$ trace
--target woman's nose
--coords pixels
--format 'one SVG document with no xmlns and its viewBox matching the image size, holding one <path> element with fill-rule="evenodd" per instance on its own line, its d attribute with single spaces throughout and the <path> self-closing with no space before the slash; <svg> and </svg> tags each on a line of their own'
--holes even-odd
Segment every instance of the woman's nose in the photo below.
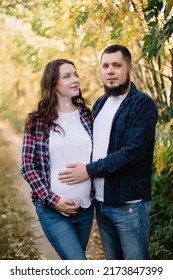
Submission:
<svg viewBox="0 0 173 280">
<path fill-rule="evenodd" d="M 80 81 L 79 77 L 75 76 L 73 78 L 74 83 L 75 82 L 79 82 Z"/>
</svg>

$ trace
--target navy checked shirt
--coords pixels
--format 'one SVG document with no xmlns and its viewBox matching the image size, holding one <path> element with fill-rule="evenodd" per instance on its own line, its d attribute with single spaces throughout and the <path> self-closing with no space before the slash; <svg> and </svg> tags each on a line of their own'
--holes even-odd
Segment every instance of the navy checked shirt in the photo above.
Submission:
<svg viewBox="0 0 173 280">
<path fill-rule="evenodd" d="M 106 157 L 92 163 L 86 165 L 88 174 L 92 178 L 98 178 L 105 177 L 104 190 L 104 203 L 110 204 L 116 207 L 118 207 L 126 202 L 138 199 L 149 200 L 151 199 L 151 182 L 152 168 L 153 154 L 155 135 L 155 128 L 158 116 L 156 107 L 152 99 L 146 94 L 137 89 L 135 85 L 132 82 L 131 90 L 121 104 L 114 116 L 111 129 L 109 144 Z M 108 97 L 104 95 L 96 101 L 96 102 L 93 108 L 94 119 L 95 118 L 105 103 Z"/>
<path fill-rule="evenodd" d="M 50 207 L 53 208 L 60 198 L 59 196 L 54 193 L 50 190 L 50 169 L 49 146 L 49 134 L 45 136 L 41 128 L 43 124 L 43 121 L 40 117 L 37 121 L 35 132 L 34 134 L 29 133 L 27 129 L 24 135 L 23 145 L 22 152 L 22 161 L 21 172 L 24 178 L 29 184 L 32 190 L 31 195 L 31 199 L 40 199 L 46 204 Z M 84 127 L 92 140 L 92 118 L 91 114 L 88 109 L 82 108 L 84 107 L 79 104 L 77 108 L 80 115 L 81 122 Z M 73 134 L 73 127 L 72 132 Z"/>
</svg>

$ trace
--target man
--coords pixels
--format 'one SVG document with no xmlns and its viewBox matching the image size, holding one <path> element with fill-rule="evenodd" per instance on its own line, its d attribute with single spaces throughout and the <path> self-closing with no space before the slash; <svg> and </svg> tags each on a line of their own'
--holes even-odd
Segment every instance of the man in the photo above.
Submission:
<svg viewBox="0 0 173 280">
<path fill-rule="evenodd" d="M 130 51 L 126 47 L 119 45 L 111 45 L 104 50 L 101 59 L 101 73 L 105 91 L 105 94 L 98 99 L 93 107 L 94 123 L 94 142 L 92 162 L 86 165 L 79 163 L 73 163 L 66 166 L 70 169 L 60 172 L 58 179 L 69 184 L 78 183 L 90 177 L 94 180 L 94 184 L 96 203 L 96 215 L 102 243 L 106 259 L 117 259 L 138 260 L 149 259 L 148 245 L 149 229 L 150 202 L 151 198 L 151 182 L 154 142 L 155 136 L 155 128 L 157 121 L 157 110 L 154 103 L 150 97 L 136 88 L 135 84 L 130 79 L 133 68 Z"/>
</svg>

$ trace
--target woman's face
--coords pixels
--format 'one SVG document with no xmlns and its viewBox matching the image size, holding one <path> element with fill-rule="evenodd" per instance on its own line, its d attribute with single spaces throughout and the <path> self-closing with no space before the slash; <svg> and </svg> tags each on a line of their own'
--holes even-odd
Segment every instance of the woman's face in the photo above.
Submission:
<svg viewBox="0 0 173 280">
<path fill-rule="evenodd" d="M 59 97 L 70 97 L 70 98 L 78 95 L 79 93 L 80 85 L 80 81 L 77 73 L 76 70 L 73 65 L 69 64 L 66 63 L 66 64 L 61 65 L 59 69 L 59 78 L 57 82 L 57 93 Z"/>
</svg>

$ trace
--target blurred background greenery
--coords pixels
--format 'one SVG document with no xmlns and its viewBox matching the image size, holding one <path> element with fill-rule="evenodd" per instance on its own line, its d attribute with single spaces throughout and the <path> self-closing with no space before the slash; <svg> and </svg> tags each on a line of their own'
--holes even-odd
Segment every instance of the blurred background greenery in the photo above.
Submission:
<svg viewBox="0 0 173 280">
<path fill-rule="evenodd" d="M 152 204 L 150 250 L 153 259 L 173 259 L 173 36 L 173 0 L 167 0 L 81 0 L 70 0 L 66 1 L 56 0 L 37 0 L 33 1 L 25 0 L 0 0 L 0 118 L 9 120 L 19 133 L 23 133 L 24 121 L 28 113 L 35 108 L 40 97 L 40 79 L 46 64 L 51 60 L 59 58 L 66 58 L 74 61 L 81 79 L 81 89 L 90 107 L 103 91 L 100 75 L 99 63 L 100 55 L 104 48 L 110 44 L 122 44 L 128 47 L 132 53 L 134 66 L 133 80 L 138 87 L 150 95 L 156 103 L 159 113 L 159 121 L 157 127 L 153 171 L 153 199 Z"/>
</svg>

